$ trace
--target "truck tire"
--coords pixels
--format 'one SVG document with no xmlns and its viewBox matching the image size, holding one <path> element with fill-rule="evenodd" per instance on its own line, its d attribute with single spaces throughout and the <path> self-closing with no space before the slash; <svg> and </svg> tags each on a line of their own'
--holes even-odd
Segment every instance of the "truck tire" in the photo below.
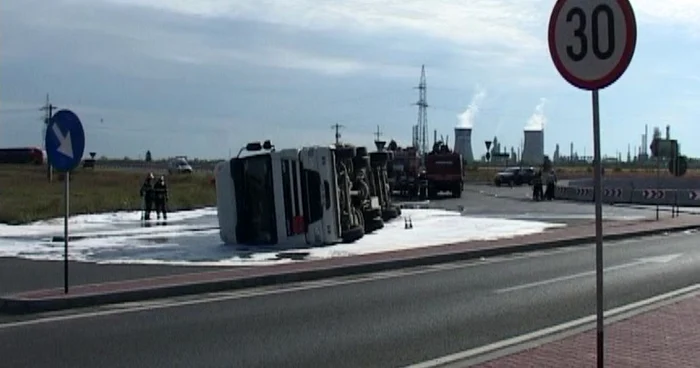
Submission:
<svg viewBox="0 0 700 368">
<path fill-rule="evenodd" d="M 368 155 L 368 151 L 366 147 L 364 146 L 358 146 L 360 147 L 356 147 L 356 156 L 359 157 L 367 157 Z"/>
<path fill-rule="evenodd" d="M 364 232 L 367 233 L 371 233 L 384 227 L 384 221 L 380 218 L 382 217 L 375 217 L 365 222 Z"/>
<path fill-rule="evenodd" d="M 389 156 L 390 156 L 389 152 L 371 152 L 369 155 L 372 166 L 381 166 L 386 165 L 390 158 Z"/>
<path fill-rule="evenodd" d="M 338 147 L 340 148 L 336 148 L 336 157 L 340 160 L 347 160 L 351 159 L 356 156 L 356 151 L 355 147 Z"/>
<path fill-rule="evenodd" d="M 398 207 L 390 206 L 382 210 L 382 218 L 384 222 L 391 220 L 400 216 L 400 210 Z"/>
<path fill-rule="evenodd" d="M 358 226 L 354 226 L 349 228 L 348 230 L 343 232 L 342 237 L 342 242 L 345 243 L 352 243 L 360 239 L 364 236 L 364 227 L 359 225 Z"/>
</svg>

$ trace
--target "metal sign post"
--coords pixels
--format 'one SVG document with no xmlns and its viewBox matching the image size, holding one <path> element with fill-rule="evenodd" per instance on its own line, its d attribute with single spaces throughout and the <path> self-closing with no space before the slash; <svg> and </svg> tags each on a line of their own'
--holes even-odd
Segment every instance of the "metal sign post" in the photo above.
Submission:
<svg viewBox="0 0 700 368">
<path fill-rule="evenodd" d="M 550 16 L 548 32 L 548 39 L 550 55 L 557 70 L 565 80 L 574 86 L 592 92 L 594 155 L 594 179 L 596 250 L 596 304 L 597 326 L 597 364 L 599 368 L 604 366 L 603 274 L 602 193 L 602 173 L 600 135 L 599 90 L 607 87 L 617 81 L 624 73 L 632 60 L 636 46 L 637 32 L 635 15 L 629 0 L 557 0 Z"/>
<path fill-rule="evenodd" d="M 64 173 L 64 202 L 65 206 L 64 219 L 64 292 L 67 294 L 69 290 L 69 276 L 68 252 L 69 234 L 68 230 L 69 214 L 69 206 L 70 172 L 80 164 L 84 153 L 85 143 L 85 136 L 83 127 L 77 115 L 71 111 L 63 109 L 54 114 L 47 127 L 47 132 L 45 136 L 45 144 L 48 163 L 55 169 Z"/>
</svg>

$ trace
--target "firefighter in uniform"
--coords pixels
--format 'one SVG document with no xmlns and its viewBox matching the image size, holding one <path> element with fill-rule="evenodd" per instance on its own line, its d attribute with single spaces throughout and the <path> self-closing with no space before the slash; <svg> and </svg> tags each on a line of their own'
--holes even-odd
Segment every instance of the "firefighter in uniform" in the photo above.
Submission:
<svg viewBox="0 0 700 368">
<path fill-rule="evenodd" d="M 141 187 L 140 192 L 140 196 L 143 200 L 145 206 L 143 216 L 143 220 L 150 220 L 150 214 L 153 209 L 154 195 L 154 188 L 153 183 L 154 177 L 153 173 L 149 173 Z"/>
<path fill-rule="evenodd" d="M 155 183 L 154 187 L 155 199 L 155 210 L 157 214 L 157 218 L 160 219 L 162 214 L 163 220 L 167 219 L 167 215 L 166 204 L 168 201 L 168 191 L 167 186 L 165 182 L 164 176 L 160 176 L 159 180 Z"/>
</svg>

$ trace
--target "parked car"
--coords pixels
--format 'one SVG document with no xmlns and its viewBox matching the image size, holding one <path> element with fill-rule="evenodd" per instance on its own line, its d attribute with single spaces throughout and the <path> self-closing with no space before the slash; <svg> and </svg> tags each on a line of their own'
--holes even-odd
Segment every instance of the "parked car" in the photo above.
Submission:
<svg viewBox="0 0 700 368">
<path fill-rule="evenodd" d="M 194 171 L 192 167 L 187 161 L 185 157 L 177 157 L 169 162 L 168 169 L 168 174 L 184 174 L 182 173 L 190 174 Z"/>
<path fill-rule="evenodd" d="M 535 172 L 534 167 L 510 167 L 496 174 L 494 178 L 494 183 L 496 186 L 507 185 L 514 185 L 519 186 L 524 184 L 531 185 Z"/>
</svg>

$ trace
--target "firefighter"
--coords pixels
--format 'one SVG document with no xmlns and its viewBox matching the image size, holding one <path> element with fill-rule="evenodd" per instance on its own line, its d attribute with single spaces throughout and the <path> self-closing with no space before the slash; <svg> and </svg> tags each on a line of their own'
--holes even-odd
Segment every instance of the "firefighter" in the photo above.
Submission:
<svg viewBox="0 0 700 368">
<path fill-rule="evenodd" d="M 165 182 L 164 176 L 160 176 L 159 180 L 155 183 L 154 187 L 155 199 L 154 197 L 155 206 L 155 210 L 157 214 L 157 218 L 160 219 L 162 214 L 163 219 L 166 220 L 167 216 L 166 204 L 168 201 L 168 191 L 167 186 Z"/>
<path fill-rule="evenodd" d="M 541 200 L 543 196 L 542 189 L 543 184 L 542 181 L 542 175 L 541 171 L 538 170 L 535 174 L 533 180 L 532 179 L 533 193 L 533 200 L 537 201 Z"/>
<path fill-rule="evenodd" d="M 154 195 L 154 187 L 153 185 L 154 177 L 153 173 L 149 173 L 141 187 L 140 192 L 140 197 L 143 199 L 145 207 L 142 216 L 144 220 L 150 220 L 150 214 L 153 209 Z"/>
<path fill-rule="evenodd" d="M 556 181 L 556 176 L 554 170 L 550 170 L 549 174 L 547 176 L 546 185 L 545 198 L 550 201 L 554 198 L 555 186 L 557 179 Z"/>
</svg>

